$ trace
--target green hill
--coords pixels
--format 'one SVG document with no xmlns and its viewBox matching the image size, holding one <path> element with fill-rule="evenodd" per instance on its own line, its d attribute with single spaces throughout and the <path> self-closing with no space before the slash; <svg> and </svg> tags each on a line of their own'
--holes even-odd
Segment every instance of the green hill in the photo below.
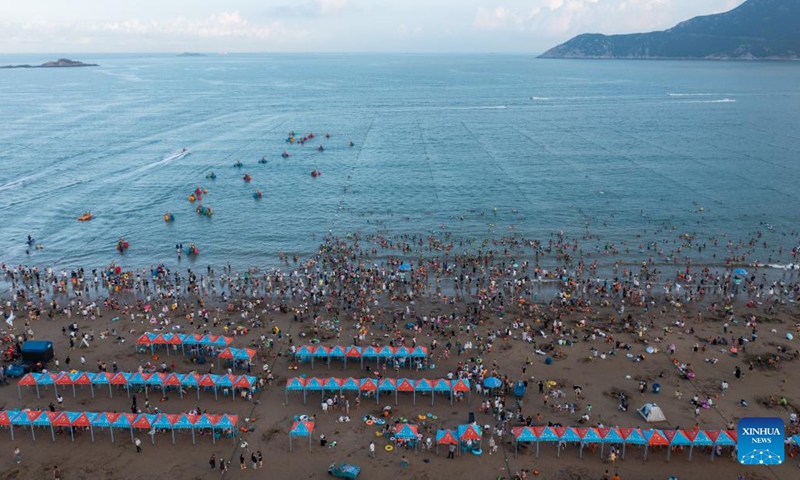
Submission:
<svg viewBox="0 0 800 480">
<path fill-rule="evenodd" d="M 694 17 L 667 30 L 645 33 L 618 35 L 582 34 L 545 52 L 540 58 L 662 59 L 676 58 L 689 59 L 729 59 L 752 60 L 762 59 L 785 60 L 800 60 L 800 0 L 749 0 L 736 8 L 720 14 Z"/>
</svg>

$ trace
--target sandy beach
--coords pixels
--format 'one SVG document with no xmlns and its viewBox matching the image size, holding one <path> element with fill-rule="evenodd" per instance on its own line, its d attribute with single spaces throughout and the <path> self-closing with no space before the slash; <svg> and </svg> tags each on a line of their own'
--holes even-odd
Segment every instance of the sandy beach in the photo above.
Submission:
<svg viewBox="0 0 800 480">
<path fill-rule="evenodd" d="M 73 443 L 66 432 L 51 440 L 49 428 L 38 428 L 33 442 L 30 429 L 16 428 L 13 443 L 7 428 L 2 431 L 1 478 L 52 478 L 56 465 L 64 478 L 213 478 L 222 474 L 209 468 L 211 454 L 231 462 L 226 478 L 326 478 L 328 464 L 345 461 L 362 467 L 361 478 L 488 478 L 600 479 L 617 473 L 621 479 L 713 478 L 750 479 L 794 478 L 799 464 L 792 457 L 778 467 L 740 466 L 727 447 L 713 462 L 707 448 L 672 452 L 668 462 L 666 448 L 649 448 L 646 461 L 643 448 L 629 445 L 624 460 L 608 461 L 609 448 L 584 447 L 568 444 L 556 459 L 556 443 L 541 443 L 538 459 L 533 445 L 516 452 L 510 428 L 528 423 L 584 426 L 725 429 L 744 416 L 777 416 L 785 420 L 800 407 L 796 344 L 786 336 L 798 332 L 795 277 L 769 279 L 754 273 L 735 282 L 729 267 L 687 266 L 677 274 L 660 273 L 652 266 L 605 266 L 617 279 L 599 280 L 587 259 L 561 271 L 543 271 L 522 256 L 523 245 L 496 248 L 495 254 L 400 259 L 402 240 L 393 245 L 374 239 L 326 239 L 315 258 L 288 262 L 280 272 L 181 271 L 179 284 L 173 272 L 158 272 L 144 285 L 150 271 L 100 275 L 96 290 L 92 273 L 83 273 L 83 297 L 77 298 L 66 274 L 66 292 L 52 294 L 61 274 L 40 272 L 41 297 L 37 297 L 35 272 L 4 272 L 12 293 L 3 293 L 4 315 L 15 314 L 13 336 L 53 341 L 59 366 L 47 365 L 50 372 L 73 369 L 97 372 L 100 367 L 133 373 L 148 362 L 179 373 L 227 373 L 218 359 L 199 366 L 179 350 L 151 352 L 134 344 L 144 332 L 231 334 L 241 326 L 232 346 L 257 348 L 258 355 L 250 371 L 266 384 L 250 400 L 208 393 L 161 396 L 160 392 L 137 393 L 137 408 L 145 413 L 145 402 L 165 413 L 201 412 L 236 415 L 253 430 L 213 444 L 208 435 L 197 436 L 194 446 L 190 432 L 162 433 L 134 432 L 142 447 L 138 453 L 128 431 L 116 429 L 113 444 L 108 431 L 77 431 Z M 323 413 L 321 392 L 296 393 L 284 391 L 288 377 L 467 378 L 479 359 L 481 368 L 509 383 L 528 381 L 527 391 L 519 404 L 510 391 L 498 396 L 474 391 L 450 404 L 446 395 L 436 394 L 434 407 L 429 395 L 400 393 L 382 395 L 379 402 L 347 393 L 350 422 L 339 422 L 345 414 L 343 401 Z M 387 405 L 393 407 L 389 422 L 403 417 L 418 425 L 423 443 L 439 429 L 453 429 L 468 422 L 471 411 L 484 430 L 482 456 L 467 453 L 448 460 L 447 448 L 385 451 L 386 439 L 361 419 L 365 414 L 380 416 Z M 20 399 L 14 378 L 0 389 L 0 407 L 5 410 L 32 409 L 78 411 L 131 411 L 132 399 L 122 390 L 95 389 L 95 399 L 86 388 L 60 389 L 64 404 L 57 404 L 54 389 L 22 387 Z M 377 367 L 374 361 L 324 364 L 297 362 L 290 352 L 301 345 L 348 346 L 423 346 L 429 349 L 431 369 Z M 317 416 L 312 439 L 295 438 L 290 452 L 288 431 L 296 415 Z M 635 410 L 645 403 L 658 403 L 668 420 L 648 425 Z M 484 401 L 503 402 L 504 416 L 480 409 Z M 252 452 L 263 453 L 263 468 L 254 470 L 249 459 Z M 67 327 L 75 321 L 79 326 L 71 349 Z M 429 240 L 444 252 L 450 251 L 445 240 Z M 620 410 L 620 392 L 627 397 L 628 411 Z M 554 250 L 570 248 L 568 240 L 558 240 Z M 693 397 L 709 406 L 695 411 Z M 89 347 L 79 345 L 83 334 L 90 335 Z M 13 449 L 19 447 L 22 463 L 15 463 Z M 240 455 L 244 453 L 247 469 L 240 471 Z M 499 448 L 490 453 L 490 436 Z M 374 459 L 368 449 L 375 442 Z"/>
</svg>

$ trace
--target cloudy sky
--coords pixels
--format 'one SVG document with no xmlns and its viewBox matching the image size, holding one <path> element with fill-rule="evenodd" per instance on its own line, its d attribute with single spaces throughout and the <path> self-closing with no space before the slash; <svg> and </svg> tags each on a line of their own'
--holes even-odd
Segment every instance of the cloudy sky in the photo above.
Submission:
<svg viewBox="0 0 800 480">
<path fill-rule="evenodd" d="M 4 0 L 0 5 L 0 53 L 178 52 L 182 51 L 231 52 L 504 52 L 539 53 L 578 34 L 587 32 L 624 33 L 664 29 L 693 16 L 722 12 L 741 4 L 744 0 L 228 0 L 38 0 L 18 1 Z"/>
</svg>

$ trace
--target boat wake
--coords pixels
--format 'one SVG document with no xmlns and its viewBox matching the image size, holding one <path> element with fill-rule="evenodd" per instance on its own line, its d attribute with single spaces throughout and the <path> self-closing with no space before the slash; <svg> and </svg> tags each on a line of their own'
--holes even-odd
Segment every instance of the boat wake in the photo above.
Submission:
<svg viewBox="0 0 800 480">
<path fill-rule="evenodd" d="M 166 165 L 175 160 L 183 158 L 190 154 L 189 149 L 184 151 L 180 151 L 169 155 L 161 159 L 142 166 L 130 172 L 132 174 L 137 174 L 142 173 L 157 167 Z"/>
<path fill-rule="evenodd" d="M 541 97 L 533 96 L 529 98 L 531 99 L 529 100 L 538 101 L 546 101 L 551 99 L 548 97 Z"/>
<path fill-rule="evenodd" d="M 687 97 L 706 96 L 713 96 L 718 94 L 708 93 L 668 93 L 667 95 L 671 97 Z"/>
<path fill-rule="evenodd" d="M 734 103 L 738 100 L 730 98 L 729 98 L 724 98 L 722 99 L 708 100 L 704 100 L 688 101 L 682 103 Z"/>
</svg>

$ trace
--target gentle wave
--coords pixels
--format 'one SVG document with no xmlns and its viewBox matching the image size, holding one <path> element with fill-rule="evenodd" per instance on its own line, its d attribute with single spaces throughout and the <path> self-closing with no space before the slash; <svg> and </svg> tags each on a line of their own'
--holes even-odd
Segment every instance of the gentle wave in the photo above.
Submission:
<svg viewBox="0 0 800 480">
<path fill-rule="evenodd" d="M 789 270 L 796 270 L 800 269 L 800 265 L 796 264 L 787 264 L 783 265 L 779 264 L 768 264 L 767 267 L 776 269 Z"/>
<path fill-rule="evenodd" d="M 673 97 L 684 97 L 703 96 L 713 96 L 718 94 L 708 93 L 669 93 L 666 95 Z"/>
<path fill-rule="evenodd" d="M 543 101 L 550 100 L 550 98 L 548 97 L 541 97 L 533 96 L 529 99 L 536 101 Z"/>
</svg>

